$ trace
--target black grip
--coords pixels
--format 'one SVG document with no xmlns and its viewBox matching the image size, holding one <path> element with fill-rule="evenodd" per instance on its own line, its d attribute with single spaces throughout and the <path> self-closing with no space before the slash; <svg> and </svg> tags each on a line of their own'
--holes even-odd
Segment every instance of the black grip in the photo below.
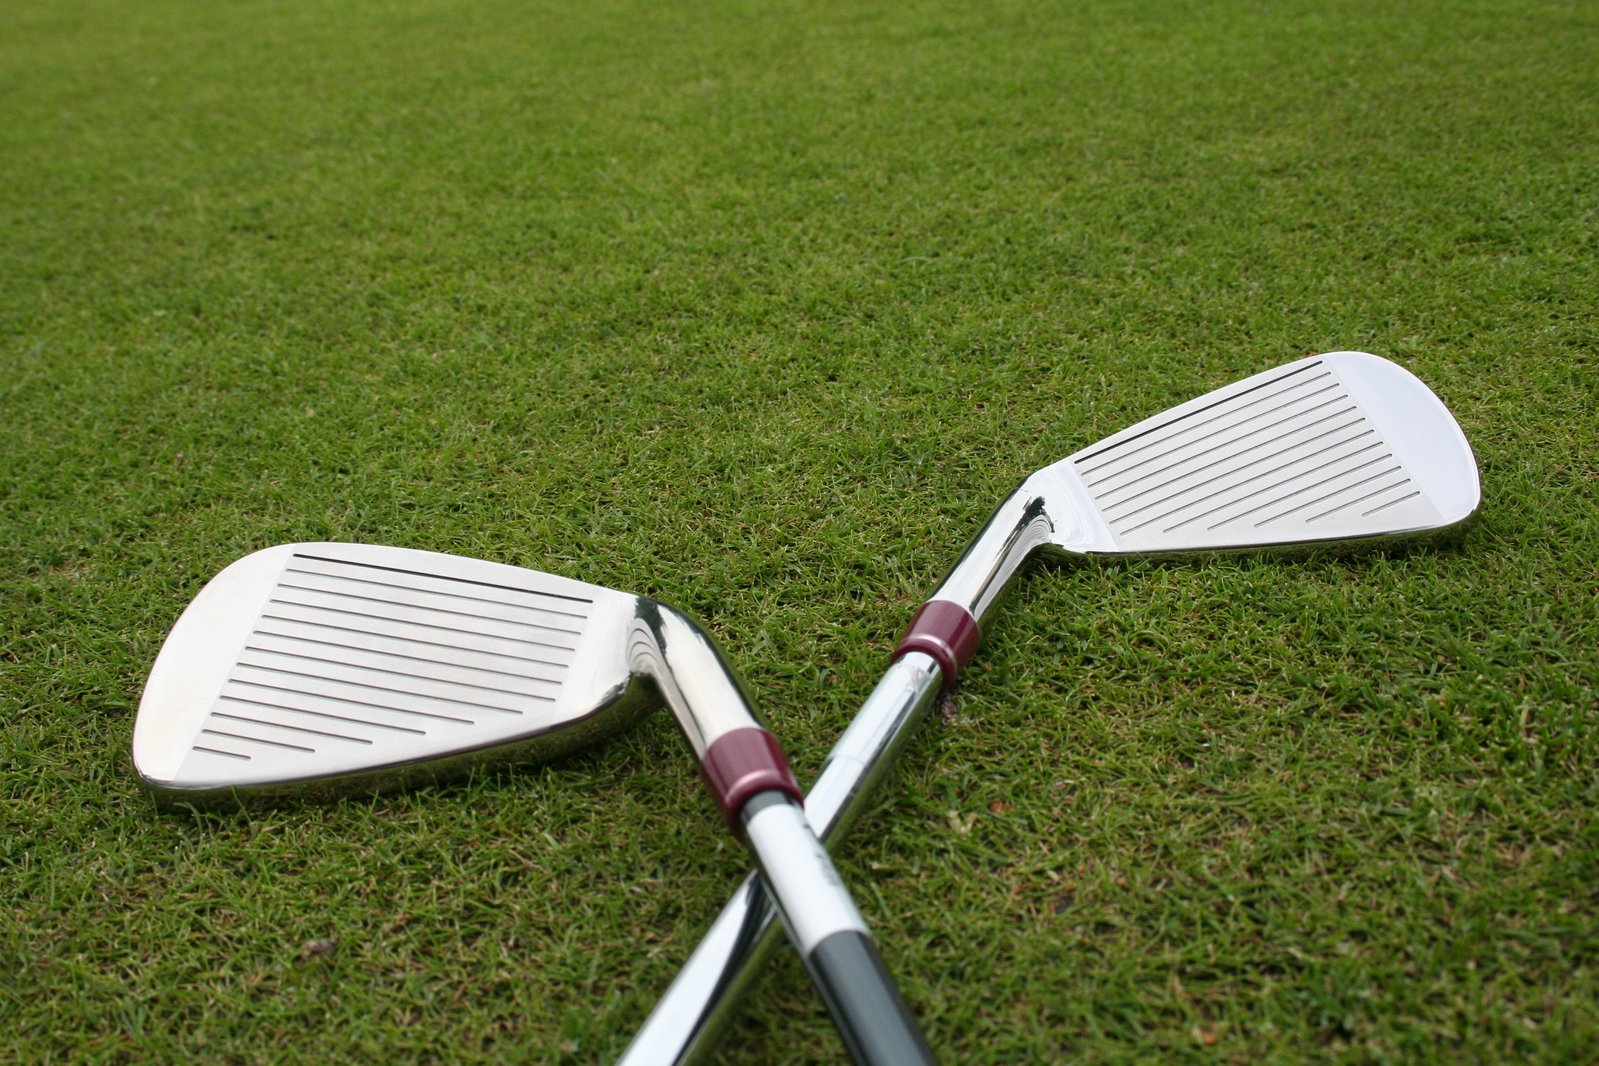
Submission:
<svg viewBox="0 0 1599 1066">
<path fill-rule="evenodd" d="M 881 1066 L 904 1064 L 933 1064 L 935 1060 L 889 974 L 869 934 L 852 930 L 833 933 L 815 945 L 806 964 L 856 1064 Z"/>
</svg>

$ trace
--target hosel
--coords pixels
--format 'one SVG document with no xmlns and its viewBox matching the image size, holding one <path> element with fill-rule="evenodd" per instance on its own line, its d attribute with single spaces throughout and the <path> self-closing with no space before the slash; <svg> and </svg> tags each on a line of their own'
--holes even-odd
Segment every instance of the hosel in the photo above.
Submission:
<svg viewBox="0 0 1599 1066">
<path fill-rule="evenodd" d="M 776 740 L 756 719 L 744 683 L 720 652 L 711 637 L 680 612 L 642 598 L 629 637 L 630 667 L 652 678 L 692 748 L 723 817 L 735 831 L 742 832 L 739 812 L 750 799 L 764 792 L 777 791 L 802 804 L 803 795 Z"/>
<path fill-rule="evenodd" d="M 1034 482 L 1036 477 L 1025 480 L 998 508 L 931 597 L 919 609 L 893 655 L 896 660 L 911 652 L 922 652 L 939 664 L 942 690 L 946 692 L 953 686 L 960 669 L 972 658 L 980 639 L 980 621 L 1018 570 L 1035 551 L 1051 542 L 1055 529 L 1048 503 L 1050 495 Z"/>
</svg>

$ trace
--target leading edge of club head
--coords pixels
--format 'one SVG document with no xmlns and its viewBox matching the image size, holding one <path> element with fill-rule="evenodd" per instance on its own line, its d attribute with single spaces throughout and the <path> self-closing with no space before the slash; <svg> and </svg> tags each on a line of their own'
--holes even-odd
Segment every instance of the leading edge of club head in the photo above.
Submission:
<svg viewBox="0 0 1599 1066">
<path fill-rule="evenodd" d="M 564 755 L 628 727 L 655 708 L 657 700 L 629 668 L 624 631 L 645 602 L 641 597 L 513 566 L 402 548 L 301 542 L 258 551 L 229 565 L 204 587 L 175 624 L 153 666 L 136 717 L 131 754 L 139 778 L 160 800 L 192 803 L 333 794 L 424 782 L 477 765 Z"/>
<path fill-rule="evenodd" d="M 1477 464 L 1465 435 L 1445 405 L 1423 382 L 1391 361 L 1367 353 L 1342 351 L 1302 359 L 1225 386 L 1133 425 L 1034 474 L 1024 484 L 1024 493 L 1044 500 L 1064 495 L 1064 507 L 1049 503 L 1051 546 L 1069 553 L 1095 555 L 1152 555 L 1241 550 L 1276 545 L 1320 545 L 1444 532 L 1470 519 L 1481 499 Z"/>
</svg>

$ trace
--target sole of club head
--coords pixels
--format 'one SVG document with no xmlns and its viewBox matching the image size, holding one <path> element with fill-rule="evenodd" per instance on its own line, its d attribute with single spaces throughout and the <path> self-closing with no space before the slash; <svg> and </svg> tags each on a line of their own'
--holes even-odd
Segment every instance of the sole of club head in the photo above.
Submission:
<svg viewBox="0 0 1599 1066">
<path fill-rule="evenodd" d="M 344 793 L 426 782 L 477 765 L 552 758 L 586 746 L 632 725 L 658 703 L 627 670 L 623 634 L 639 599 L 631 595 L 513 566 L 407 549 L 367 545 L 307 543 L 276 546 L 238 560 L 209 581 L 180 617 L 154 663 L 136 717 L 132 751 L 135 771 L 159 800 L 195 803 Z"/>
<path fill-rule="evenodd" d="M 1348 350 L 1306 358 L 1220 388 L 1125 429 L 1035 475 L 1054 497 L 1064 496 L 1072 521 L 1059 523 L 1055 546 L 1072 554 L 1135 555 L 1242 550 L 1274 545 L 1321 545 L 1438 533 L 1456 528 L 1473 515 L 1481 501 L 1477 465 L 1467 439 L 1447 407 L 1421 380 L 1389 360 Z"/>
</svg>

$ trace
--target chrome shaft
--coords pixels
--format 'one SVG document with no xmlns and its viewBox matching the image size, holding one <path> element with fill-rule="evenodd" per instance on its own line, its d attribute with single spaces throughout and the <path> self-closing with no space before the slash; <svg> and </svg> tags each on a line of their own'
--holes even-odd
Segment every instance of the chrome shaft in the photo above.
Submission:
<svg viewBox="0 0 1599 1066">
<path fill-rule="evenodd" d="M 775 913 L 759 878 L 751 873 L 739 887 L 619 1061 L 619 1066 L 699 1062 L 711 1049 L 748 984 L 777 945 Z M 818 837 L 829 846 L 840 840 L 865 809 L 867 796 L 892 764 L 939 689 L 941 675 L 936 662 L 924 655 L 912 653 L 894 662 L 835 747 L 805 801 L 805 816 Z"/>
</svg>

